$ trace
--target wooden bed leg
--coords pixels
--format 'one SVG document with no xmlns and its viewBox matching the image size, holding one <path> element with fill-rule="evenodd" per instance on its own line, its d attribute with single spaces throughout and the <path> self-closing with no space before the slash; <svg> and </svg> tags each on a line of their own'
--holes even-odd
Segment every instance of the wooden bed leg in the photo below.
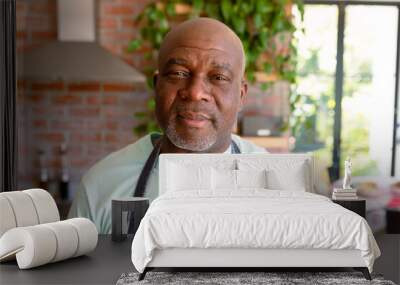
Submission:
<svg viewBox="0 0 400 285">
<path fill-rule="evenodd" d="M 367 267 L 357 267 L 353 269 L 356 269 L 354 270 L 360 271 L 362 272 L 366 280 L 372 280 L 371 276 Z"/>
<path fill-rule="evenodd" d="M 138 281 L 140 281 L 144 279 L 146 274 L 148 270 L 146 267 L 143 272 L 139 274 Z"/>
</svg>

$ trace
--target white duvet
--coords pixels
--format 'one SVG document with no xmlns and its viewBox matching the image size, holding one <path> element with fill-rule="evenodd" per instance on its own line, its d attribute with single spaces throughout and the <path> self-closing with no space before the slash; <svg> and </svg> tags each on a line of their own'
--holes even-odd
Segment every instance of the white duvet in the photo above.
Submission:
<svg viewBox="0 0 400 285">
<path fill-rule="evenodd" d="M 236 191 L 222 191 L 211 193 L 192 191 L 173 192 L 167 193 L 154 200 L 141 222 L 132 244 L 132 261 L 136 269 L 141 273 L 152 259 L 154 250 L 169 248 L 264 248 L 339 249 L 359 249 L 367 267 L 371 273 L 374 261 L 380 254 L 380 251 L 365 219 L 322 196 L 306 192 L 252 189 Z"/>
</svg>

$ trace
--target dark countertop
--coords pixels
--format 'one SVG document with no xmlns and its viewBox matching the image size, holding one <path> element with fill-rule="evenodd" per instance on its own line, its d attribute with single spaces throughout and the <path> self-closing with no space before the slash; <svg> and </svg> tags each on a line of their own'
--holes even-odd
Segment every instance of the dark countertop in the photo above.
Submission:
<svg viewBox="0 0 400 285">
<path fill-rule="evenodd" d="M 74 258 L 54 263 L 47 264 L 39 267 L 23 270 L 19 270 L 16 261 L 0 263 L 0 285 L 13 284 L 115 284 L 122 273 L 135 271 L 130 257 L 131 253 L 131 241 L 115 242 L 111 242 L 111 235 L 100 235 L 96 249 L 87 255 Z"/>
<path fill-rule="evenodd" d="M 17 284 L 115 284 L 122 273 L 131 272 L 135 271 L 130 257 L 131 249 L 131 241 L 127 240 L 122 242 L 111 242 L 111 235 L 100 235 L 96 249 L 88 255 L 49 264 L 26 270 L 19 270 L 16 261 L 4 263 L 0 263 L 0 285 Z M 385 278 L 393 281 L 396 283 L 400 282 L 400 235 L 378 234 L 375 237 L 382 252 L 382 256 L 376 260 L 374 267 L 374 273 L 383 274 Z"/>
<path fill-rule="evenodd" d="M 375 237 L 381 251 L 381 256 L 375 261 L 374 268 L 374 273 L 378 273 L 384 275 L 385 279 L 393 281 L 396 284 L 400 284 L 400 234 L 376 234 Z"/>
</svg>

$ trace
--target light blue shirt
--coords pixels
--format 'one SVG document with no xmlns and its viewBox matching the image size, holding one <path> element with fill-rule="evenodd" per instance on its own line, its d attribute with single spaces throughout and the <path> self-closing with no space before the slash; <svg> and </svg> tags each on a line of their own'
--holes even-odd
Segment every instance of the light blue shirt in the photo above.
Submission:
<svg viewBox="0 0 400 285">
<path fill-rule="evenodd" d="M 111 199 L 118 199 L 132 196 L 142 169 L 153 148 L 151 140 L 151 134 L 143 137 L 134 143 L 127 146 L 122 149 L 112 153 L 97 163 L 83 176 L 69 213 L 69 218 L 76 217 L 86 217 L 94 222 L 99 232 L 103 234 L 111 233 Z M 158 162 L 150 175 L 146 188 L 145 197 L 149 198 L 150 202 L 154 200 L 158 195 Z M 241 153 L 250 153 L 267 152 L 263 148 L 243 139 L 236 135 L 232 135 L 232 139 L 237 143 Z M 230 153 L 230 146 L 226 152 Z"/>
</svg>

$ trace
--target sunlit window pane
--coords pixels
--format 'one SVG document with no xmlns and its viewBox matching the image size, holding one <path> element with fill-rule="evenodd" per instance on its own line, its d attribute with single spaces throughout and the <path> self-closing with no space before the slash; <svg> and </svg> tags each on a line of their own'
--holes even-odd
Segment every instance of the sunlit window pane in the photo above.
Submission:
<svg viewBox="0 0 400 285">
<path fill-rule="evenodd" d="M 353 5 L 346 8 L 344 48 L 344 84 L 342 104 L 341 163 L 342 168 L 347 155 L 353 158 L 353 175 L 390 175 L 392 147 L 394 105 L 397 27 L 397 7 L 384 7 Z"/>
<path fill-rule="evenodd" d="M 304 33 L 297 31 L 299 61 L 298 66 L 298 86 L 297 91 L 301 98 L 296 107 L 293 115 L 298 117 L 297 123 L 300 127 L 295 131 L 296 139 L 296 151 L 315 151 L 316 155 L 322 160 L 327 168 L 332 164 L 333 133 L 334 111 L 334 88 L 336 64 L 337 26 L 338 11 L 336 5 L 307 5 L 305 8 L 304 21 L 303 23 Z"/>
</svg>

